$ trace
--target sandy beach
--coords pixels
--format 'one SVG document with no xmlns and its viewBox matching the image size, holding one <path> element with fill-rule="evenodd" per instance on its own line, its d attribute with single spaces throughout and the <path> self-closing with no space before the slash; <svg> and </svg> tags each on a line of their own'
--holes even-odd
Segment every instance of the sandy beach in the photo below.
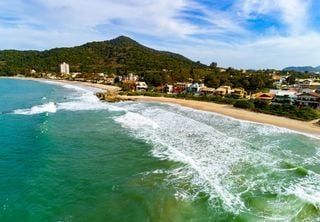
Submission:
<svg viewBox="0 0 320 222">
<path fill-rule="evenodd" d="M 307 122 L 296 120 L 278 116 L 252 112 L 243 109 L 239 109 L 232 106 L 231 105 L 221 104 L 191 100 L 179 99 L 163 97 L 132 96 L 121 96 L 121 98 L 126 99 L 132 99 L 144 102 L 172 103 L 191 108 L 204 111 L 212 112 L 238 119 L 255 122 L 257 123 L 268 124 L 289 129 L 300 132 L 314 135 L 315 136 L 320 137 L 320 127 L 313 124 L 316 121 Z M 8 77 L 10 78 L 14 78 L 26 80 L 45 81 L 50 81 L 60 83 L 64 83 L 76 85 L 81 85 L 89 87 L 93 87 L 105 91 L 112 92 L 116 92 L 120 90 L 120 88 L 115 86 L 105 85 L 93 83 L 73 81 L 32 78 Z"/>
<path fill-rule="evenodd" d="M 250 121 L 264 124 L 268 124 L 289 129 L 300 132 L 314 135 L 318 137 L 320 136 L 320 127 L 314 125 L 313 122 L 307 122 L 271 115 L 261 113 L 257 113 L 241 109 L 236 108 L 230 105 L 212 103 L 199 101 L 179 99 L 162 97 L 157 97 L 135 96 L 121 96 L 125 99 L 127 98 L 136 99 L 139 101 L 149 102 L 172 103 L 199 110 L 212 112 L 224 115 L 238 119 Z"/>
</svg>

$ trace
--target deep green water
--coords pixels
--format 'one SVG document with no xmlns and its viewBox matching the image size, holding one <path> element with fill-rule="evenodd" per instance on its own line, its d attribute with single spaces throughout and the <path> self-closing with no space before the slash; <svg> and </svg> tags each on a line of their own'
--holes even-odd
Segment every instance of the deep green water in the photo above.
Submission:
<svg viewBox="0 0 320 222">
<path fill-rule="evenodd" d="M 320 221 L 320 140 L 284 129 L 235 120 L 221 116 L 168 104 L 153 104 L 132 102 L 115 104 L 100 103 L 92 94 L 91 90 L 67 85 L 56 85 L 37 82 L 7 79 L 0 79 L 0 151 L 0 221 L 164 221 Z"/>
</svg>

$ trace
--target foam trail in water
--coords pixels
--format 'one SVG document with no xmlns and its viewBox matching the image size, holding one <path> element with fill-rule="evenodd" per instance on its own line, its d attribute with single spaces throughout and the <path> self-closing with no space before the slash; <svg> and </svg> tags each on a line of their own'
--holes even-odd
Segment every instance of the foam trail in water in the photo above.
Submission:
<svg viewBox="0 0 320 222">
<path fill-rule="evenodd" d="M 55 104 L 56 103 L 51 102 L 41 105 L 33 106 L 32 108 L 28 109 L 18 109 L 13 112 L 13 114 L 26 115 L 33 115 L 43 113 L 55 113 L 57 110 L 57 108 Z"/>
<path fill-rule="evenodd" d="M 184 183 L 187 179 L 192 185 L 192 189 L 186 191 L 185 186 L 178 191 L 177 196 L 194 198 L 200 192 L 206 192 L 214 205 L 218 199 L 222 200 L 224 209 L 236 213 L 242 212 L 253 213 L 246 205 L 242 197 L 254 192 L 276 194 L 283 195 L 284 200 L 270 203 L 273 214 L 269 216 L 256 212 L 256 216 L 270 220 L 286 221 L 301 210 L 303 204 L 301 200 L 307 199 L 310 204 L 317 204 L 305 193 L 319 193 L 315 187 L 320 187 L 320 181 L 312 180 L 316 185 L 309 188 L 309 192 L 304 191 L 303 198 L 300 190 L 292 185 L 301 182 L 308 183 L 311 179 L 301 174 L 299 170 L 283 169 L 284 161 L 291 161 L 298 166 L 303 166 L 303 161 L 297 158 L 294 150 L 290 153 L 283 152 L 281 146 L 296 137 L 291 131 L 283 129 L 278 131 L 276 127 L 241 122 L 208 113 L 200 113 L 193 110 L 168 106 L 133 103 L 121 106 L 130 111 L 124 115 L 115 117 L 115 121 L 131 131 L 133 135 L 144 140 L 153 145 L 152 154 L 160 158 L 185 163 L 183 167 L 172 171 L 173 176 L 170 180 Z M 297 202 L 289 201 L 284 198 L 289 195 L 295 195 Z M 199 188 L 194 190 L 194 185 Z M 315 148 L 314 152 L 318 152 Z"/>
</svg>

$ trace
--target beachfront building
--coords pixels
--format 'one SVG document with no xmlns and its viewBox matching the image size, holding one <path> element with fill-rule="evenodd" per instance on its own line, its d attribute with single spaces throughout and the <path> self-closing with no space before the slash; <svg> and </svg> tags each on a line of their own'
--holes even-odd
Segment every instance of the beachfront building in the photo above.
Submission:
<svg viewBox="0 0 320 222">
<path fill-rule="evenodd" d="M 173 93 L 173 90 L 174 86 L 169 84 L 167 84 L 164 86 L 164 90 L 163 88 L 164 92 L 165 92 L 169 94 Z"/>
<path fill-rule="evenodd" d="M 148 87 L 148 85 L 144 82 L 136 82 L 135 85 L 136 91 L 141 91 L 139 92 L 143 91 L 147 91 Z"/>
<path fill-rule="evenodd" d="M 215 90 L 215 95 L 222 96 L 228 95 L 231 94 L 232 91 L 230 86 L 221 86 Z"/>
<path fill-rule="evenodd" d="M 64 62 L 61 64 L 60 65 L 60 73 L 63 74 L 70 74 L 70 71 L 69 64 L 68 64 Z"/>
<path fill-rule="evenodd" d="M 257 93 L 252 95 L 253 99 L 262 100 L 271 101 L 275 96 L 274 94 L 270 93 Z"/>
<path fill-rule="evenodd" d="M 191 85 L 191 83 L 179 82 L 175 83 L 174 82 L 173 89 L 173 93 L 178 93 L 176 94 L 180 93 L 185 92 L 187 88 Z"/>
<path fill-rule="evenodd" d="M 232 95 L 239 98 L 246 98 L 247 96 L 247 92 L 242 88 L 234 88 L 231 93 L 231 95 Z"/>
<path fill-rule="evenodd" d="M 310 93 L 303 93 L 298 95 L 296 101 L 298 106 L 308 106 L 312 108 L 320 110 L 320 94 L 312 92 Z"/>
<path fill-rule="evenodd" d="M 197 94 L 200 92 L 201 87 L 204 87 L 204 84 L 203 84 L 196 83 L 192 84 L 187 87 L 187 91 L 188 93 Z"/>
<path fill-rule="evenodd" d="M 205 87 L 201 87 L 200 90 L 200 95 L 213 95 L 215 91 L 215 89 L 213 88 L 207 87 L 203 86 Z"/>
<path fill-rule="evenodd" d="M 270 93 L 275 95 L 272 101 L 275 104 L 283 104 L 285 103 L 290 104 L 294 104 L 297 99 L 297 91 L 293 90 L 270 90 Z"/>
</svg>

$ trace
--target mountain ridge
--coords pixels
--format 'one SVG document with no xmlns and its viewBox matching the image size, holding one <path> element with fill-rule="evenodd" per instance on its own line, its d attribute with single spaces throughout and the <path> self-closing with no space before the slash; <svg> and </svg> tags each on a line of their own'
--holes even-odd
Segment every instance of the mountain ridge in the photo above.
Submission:
<svg viewBox="0 0 320 222">
<path fill-rule="evenodd" d="M 63 62 L 69 63 L 70 67 L 73 72 L 115 72 L 119 71 L 124 72 L 130 71 L 137 72 L 148 71 L 173 70 L 178 73 L 180 69 L 206 68 L 207 66 L 198 62 L 193 61 L 185 56 L 175 53 L 153 49 L 143 45 L 136 41 L 126 36 L 120 36 L 110 40 L 89 42 L 76 47 L 68 47 L 54 48 L 42 51 L 32 50 L 0 50 L 0 74 L 13 75 L 19 73 L 26 73 L 33 69 L 40 72 L 59 72 L 59 64 Z"/>
<path fill-rule="evenodd" d="M 311 66 L 290 66 L 285 68 L 284 67 L 283 71 L 291 71 L 302 72 L 306 72 L 313 73 L 320 72 L 320 66 L 313 67 Z"/>
</svg>

